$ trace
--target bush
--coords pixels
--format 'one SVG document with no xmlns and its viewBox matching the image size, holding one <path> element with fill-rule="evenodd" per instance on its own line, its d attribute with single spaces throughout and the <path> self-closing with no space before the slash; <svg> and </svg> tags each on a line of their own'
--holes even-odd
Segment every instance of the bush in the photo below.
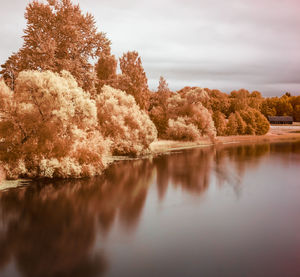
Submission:
<svg viewBox="0 0 300 277">
<path fill-rule="evenodd" d="M 78 87 L 77 83 L 70 73 L 63 71 L 59 74 L 48 71 L 44 72 L 32 71 L 23 71 L 18 76 L 14 93 L 10 91 L 1 83 L 0 91 L 2 120 L 0 124 L 1 144 L 0 159 L 8 177 L 15 178 L 20 176 L 33 177 L 74 177 L 91 176 L 100 174 L 106 164 L 105 156 L 108 154 L 110 142 L 102 137 L 97 125 L 97 110 L 95 101 L 91 100 L 90 95 Z"/>
<path fill-rule="evenodd" d="M 150 143 L 152 143 L 157 137 L 157 131 L 153 123 L 146 112 L 142 111 L 135 101 L 133 97 L 120 90 L 108 86 L 104 86 L 101 93 L 96 99 L 98 110 L 98 120 L 100 128 L 104 136 L 108 138 L 113 142 L 112 149 L 113 154 L 118 155 L 127 155 L 125 154 L 137 155 L 142 154 L 148 151 Z"/>
<path fill-rule="evenodd" d="M 168 138 L 172 138 L 174 140 L 191 141 L 195 141 L 199 140 L 201 136 L 200 135 L 198 128 L 193 124 L 192 123 L 188 123 L 189 119 L 186 117 L 178 117 L 177 119 L 173 120 L 174 119 L 169 119 L 167 132 L 166 133 Z"/>
<path fill-rule="evenodd" d="M 167 135 L 168 139 L 179 139 L 180 136 L 176 135 L 173 137 L 172 135 L 179 133 L 177 130 L 179 127 L 181 136 L 188 138 L 192 138 L 192 140 L 197 140 L 202 137 L 206 137 L 215 138 L 216 132 L 212 118 L 210 112 L 202 105 L 201 101 L 205 100 L 207 96 L 205 91 L 200 90 L 201 93 L 197 94 L 200 91 L 193 89 L 193 90 L 182 93 L 173 94 L 168 100 L 168 117 L 169 119 L 168 124 Z M 192 132 L 193 134 L 197 128 L 198 135 L 191 135 Z M 182 136 L 185 129 L 187 131 L 186 136 Z M 187 126 L 183 128 L 183 124 Z M 174 132 L 171 128 L 175 128 Z M 171 118 L 174 121 L 170 121 Z M 195 127 L 191 127 L 192 124 Z"/>
</svg>

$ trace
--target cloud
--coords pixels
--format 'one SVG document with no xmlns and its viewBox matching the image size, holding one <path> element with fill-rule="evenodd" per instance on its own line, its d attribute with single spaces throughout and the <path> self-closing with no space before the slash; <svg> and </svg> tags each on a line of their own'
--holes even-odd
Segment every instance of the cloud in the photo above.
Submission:
<svg viewBox="0 0 300 277">
<path fill-rule="evenodd" d="M 259 90 L 265 95 L 279 95 L 285 91 L 290 91 L 294 94 L 300 94 L 300 38 L 299 34 L 300 24 L 300 5 L 297 0 L 276 1 L 272 0 L 229 0 L 225 1 L 213 0 L 167 0 L 163 1 L 111 0 L 96 1 L 88 0 L 77 0 L 84 11 L 92 13 L 95 17 L 99 30 L 106 32 L 108 37 L 112 40 L 112 49 L 116 57 L 129 50 L 137 50 L 141 56 L 152 90 L 156 87 L 160 75 L 165 76 L 171 88 L 176 89 L 186 85 L 196 85 L 222 89 L 228 91 L 242 87 Z M 0 61 L 3 62 L 12 51 L 16 51 L 21 44 L 20 36 L 25 25 L 23 17 L 26 1 L 21 6 L 19 0 L 12 0 L 0 11 L 1 37 L 5 37 L 5 42 L 1 44 L 0 53 Z"/>
</svg>

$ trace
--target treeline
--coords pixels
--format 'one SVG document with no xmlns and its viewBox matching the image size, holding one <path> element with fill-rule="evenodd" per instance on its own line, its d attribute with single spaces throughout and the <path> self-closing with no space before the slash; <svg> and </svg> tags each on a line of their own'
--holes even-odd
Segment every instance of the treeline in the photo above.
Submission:
<svg viewBox="0 0 300 277">
<path fill-rule="evenodd" d="M 196 140 L 206 135 L 212 138 L 216 135 L 220 136 L 235 135 L 262 135 L 267 133 L 269 129 L 269 123 L 267 119 L 261 112 L 261 103 L 263 99 L 260 93 L 256 91 L 250 93 L 246 90 L 242 89 L 238 91 L 234 91 L 229 95 L 218 90 L 211 90 L 207 88 L 191 87 L 186 87 L 175 93 L 169 91 L 165 81 L 162 77 L 157 92 L 151 94 L 149 114 L 151 119 L 155 124 L 160 138 L 184 140 Z"/>
<path fill-rule="evenodd" d="M 151 92 L 148 87 L 147 78 L 139 54 L 135 51 L 126 52 L 118 61 L 111 53 L 111 43 L 104 33 L 98 32 L 92 15 L 82 13 L 79 5 L 75 5 L 69 0 L 48 0 L 47 3 L 32 2 L 26 7 L 25 17 L 27 21 L 23 46 L 2 65 L 0 88 L 0 158 L 1 164 L 9 178 L 16 178 L 20 176 L 35 177 L 79 177 L 99 175 L 108 163 L 107 157 L 111 155 L 139 155 L 149 152 L 149 145 L 158 138 L 176 140 L 190 140 L 195 141 L 207 136 L 213 140 L 216 135 L 263 135 L 269 130 L 269 124 L 265 116 L 270 112 L 277 112 L 277 104 L 273 107 L 273 100 L 264 99 L 258 91 L 250 93 L 245 90 L 234 91 L 229 95 L 216 90 L 204 89 L 197 87 L 186 87 L 176 92 L 171 92 L 165 79 L 161 77 L 157 91 Z M 299 110 L 298 100 L 290 102 L 294 112 Z M 121 74 L 116 73 L 119 65 Z"/>
<path fill-rule="evenodd" d="M 266 116 L 292 116 L 294 121 L 300 122 L 300 96 L 293 96 L 289 93 L 287 93 L 280 97 L 276 97 L 268 98 L 264 99 L 261 105 L 261 112 Z"/>
</svg>

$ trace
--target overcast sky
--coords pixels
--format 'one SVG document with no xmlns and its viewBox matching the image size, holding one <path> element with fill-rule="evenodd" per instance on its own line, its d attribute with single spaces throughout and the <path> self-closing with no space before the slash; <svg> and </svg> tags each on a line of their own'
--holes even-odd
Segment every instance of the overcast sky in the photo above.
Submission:
<svg viewBox="0 0 300 277">
<path fill-rule="evenodd" d="M 188 85 L 220 89 L 228 93 L 234 89 L 245 88 L 249 90 L 259 90 L 266 96 L 280 95 L 284 92 L 289 91 L 295 95 L 300 95 L 300 0 L 204 0 L 146 0 L 74 0 L 75 4 L 79 2 L 82 9 L 93 14 L 96 20 L 99 31 L 104 31 L 112 42 L 112 51 L 118 57 L 128 50 L 137 50 L 141 56 L 151 89 L 156 89 L 160 75 L 167 79 L 170 88 L 176 90 Z M 1 65 L 11 53 L 18 50 L 22 43 L 21 37 L 25 26 L 24 13 L 28 0 L 1 0 L 0 21 L 0 59 Z"/>
</svg>

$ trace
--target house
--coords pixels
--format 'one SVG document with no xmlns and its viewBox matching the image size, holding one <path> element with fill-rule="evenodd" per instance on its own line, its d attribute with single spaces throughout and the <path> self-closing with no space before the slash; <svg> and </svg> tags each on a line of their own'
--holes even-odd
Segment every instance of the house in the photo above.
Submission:
<svg viewBox="0 0 300 277">
<path fill-rule="evenodd" d="M 268 116 L 268 121 L 269 119 L 270 124 L 293 124 L 293 117 L 289 116 Z"/>
</svg>

